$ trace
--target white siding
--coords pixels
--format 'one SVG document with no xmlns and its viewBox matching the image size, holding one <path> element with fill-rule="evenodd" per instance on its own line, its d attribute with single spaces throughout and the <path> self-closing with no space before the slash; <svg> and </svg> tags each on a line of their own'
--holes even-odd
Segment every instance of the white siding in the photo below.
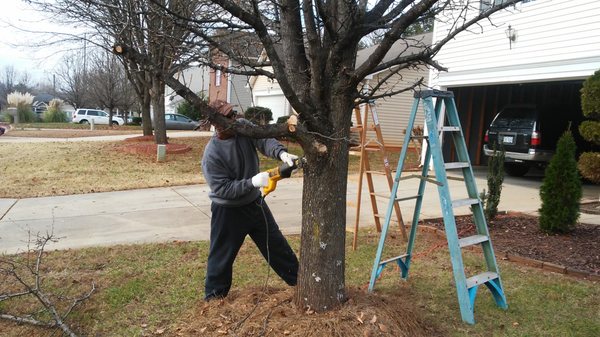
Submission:
<svg viewBox="0 0 600 337">
<path fill-rule="evenodd" d="M 377 99 L 375 103 L 384 141 L 386 146 L 401 146 L 403 142 L 414 99 L 412 90 L 389 97 Z M 387 82 L 394 85 L 382 88 L 381 93 L 388 89 L 393 90 L 397 90 L 408 87 L 422 77 L 427 83 L 428 74 L 428 70 L 424 68 L 419 70 L 404 70 L 399 74 L 392 76 Z M 423 127 L 423 112 L 421 106 L 414 125 Z M 389 73 L 383 72 L 374 76 L 370 83 L 374 83 L 378 78 L 382 78 Z M 370 139 L 376 139 L 375 133 L 371 131 L 366 135 Z M 369 116 L 369 124 L 372 124 L 372 118 Z"/>
<path fill-rule="evenodd" d="M 492 16 L 492 23 L 485 21 L 481 22 L 481 28 L 475 27 L 469 32 L 463 32 L 447 44 L 436 57 L 437 61 L 449 70 L 431 78 L 432 84 L 443 87 L 448 87 L 481 84 L 516 83 L 576 79 L 584 79 L 600 67 L 600 1 L 592 0 L 535 0 L 497 13 Z M 446 36 L 449 26 L 436 19 L 433 41 L 437 41 Z M 517 31 L 517 37 L 511 48 L 505 32 L 509 25 Z"/>
</svg>

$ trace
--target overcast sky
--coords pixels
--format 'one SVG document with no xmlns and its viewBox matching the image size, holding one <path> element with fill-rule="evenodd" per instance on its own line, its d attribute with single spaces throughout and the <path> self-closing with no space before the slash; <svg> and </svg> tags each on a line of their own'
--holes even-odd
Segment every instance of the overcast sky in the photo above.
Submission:
<svg viewBox="0 0 600 337">
<path fill-rule="evenodd" d="M 51 78 L 54 69 L 60 58 L 61 53 L 59 47 L 52 48 L 38 49 L 28 46 L 44 40 L 44 34 L 27 32 L 23 30 L 39 32 L 58 31 L 61 27 L 54 25 L 40 14 L 30 9 L 30 7 L 21 0 L 2 0 L 2 7 L 0 11 L 0 69 L 4 69 L 5 66 L 10 65 L 14 66 L 19 72 L 27 71 L 32 77 L 35 83 Z M 21 28 L 16 30 L 13 26 Z"/>
</svg>

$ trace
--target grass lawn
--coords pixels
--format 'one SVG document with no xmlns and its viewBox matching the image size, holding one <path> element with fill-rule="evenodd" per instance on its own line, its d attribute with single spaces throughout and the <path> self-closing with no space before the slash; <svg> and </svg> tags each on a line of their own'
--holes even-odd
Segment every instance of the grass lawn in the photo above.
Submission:
<svg viewBox="0 0 600 337">
<path fill-rule="evenodd" d="M 204 137 L 171 139 L 170 143 L 184 143 L 192 146 L 192 151 L 183 154 L 169 155 L 166 162 L 158 163 L 153 155 L 145 155 L 129 154 L 117 151 L 117 147 L 124 145 L 124 142 L 55 142 L 33 143 L 0 143 L 0 198 L 18 198 L 114 191 L 139 188 L 184 185 L 202 183 L 200 160 L 208 138 Z M 278 160 L 261 157 L 261 169 L 264 170 L 280 164 Z M 359 163 L 359 156 L 350 156 L 350 173 L 358 173 Z M 371 165 L 377 169 L 382 169 L 383 163 L 379 154 L 371 154 Z M 303 152 L 296 143 L 285 143 L 291 152 L 299 155 Z M 390 162 L 397 161 L 398 154 L 390 154 Z"/>
<path fill-rule="evenodd" d="M 49 288 L 71 295 L 85 293 L 93 280 L 98 291 L 67 320 L 75 330 L 88 336 L 135 336 L 150 335 L 156 331 L 164 331 L 165 335 L 176 336 L 176 327 L 202 304 L 204 274 L 208 248 L 208 242 L 180 242 L 176 243 L 138 245 L 49 252 L 43 268 L 47 275 L 43 284 Z M 480 289 L 476 302 L 476 324 L 472 326 L 462 323 L 452 280 L 450 260 L 445 245 L 439 245 L 440 239 L 423 232 L 418 239 L 410 276 L 407 282 L 399 281 L 397 268 L 387 266 L 376 286 L 376 294 L 400 295 L 405 301 L 391 304 L 415 310 L 425 316 L 425 321 L 450 336 L 600 336 L 600 288 L 598 284 L 500 261 L 509 307 L 506 312 L 496 307 L 487 289 Z M 353 252 L 348 244 L 346 274 L 348 287 L 366 289 L 377 244 L 377 234 L 364 232 L 357 250 Z M 235 262 L 233 291 L 249 287 L 261 288 L 266 278 L 267 266 L 253 244 L 248 239 Z M 0 321 L 0 335 L 9 337 L 45 335 L 49 332 Z M 30 308 L 30 302 L 0 302 L 0 311 Z M 401 251 L 399 240 L 390 240 L 386 246 L 391 255 L 394 249 Z M 268 285 L 275 287 L 284 287 L 284 283 L 272 274 Z M 473 253 L 467 251 L 465 261 L 472 266 L 477 266 Z M 298 251 L 299 242 L 297 237 L 291 237 L 291 245 Z M 0 282 L 0 294 L 7 284 Z"/>
</svg>

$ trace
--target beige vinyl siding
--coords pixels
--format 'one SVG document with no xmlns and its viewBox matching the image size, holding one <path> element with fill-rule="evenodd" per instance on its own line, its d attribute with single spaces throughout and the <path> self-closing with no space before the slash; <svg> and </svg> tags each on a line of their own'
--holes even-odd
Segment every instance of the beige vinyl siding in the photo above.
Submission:
<svg viewBox="0 0 600 337">
<path fill-rule="evenodd" d="M 398 147 L 402 145 L 404 138 L 414 99 L 412 90 L 389 97 L 377 99 L 375 103 L 384 141 L 386 146 Z M 399 74 L 394 75 L 386 82 L 390 84 L 391 90 L 397 90 L 408 87 L 423 77 L 425 82 L 427 82 L 428 76 L 428 70 L 424 67 L 418 70 L 404 70 Z M 423 126 L 423 114 L 421 106 L 413 126 Z M 375 83 L 378 78 L 383 78 L 388 72 L 383 72 L 374 76 L 369 82 Z M 367 133 L 367 139 L 376 140 L 376 135 L 372 130 Z M 373 119 L 369 116 L 369 124 L 373 124 Z M 387 88 L 383 87 L 382 92 Z"/>
</svg>

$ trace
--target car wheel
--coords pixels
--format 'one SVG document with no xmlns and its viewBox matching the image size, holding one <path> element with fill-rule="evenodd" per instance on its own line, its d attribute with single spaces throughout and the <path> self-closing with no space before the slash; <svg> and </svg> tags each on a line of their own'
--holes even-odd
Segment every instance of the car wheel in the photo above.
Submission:
<svg viewBox="0 0 600 337">
<path fill-rule="evenodd" d="M 85 124 L 86 125 L 90 123 L 86 120 L 82 120 L 81 119 L 80 124 Z"/>
<path fill-rule="evenodd" d="M 510 176 L 517 177 L 521 177 L 525 175 L 529 170 L 529 166 L 525 164 L 519 163 L 505 163 L 505 170 Z"/>
<path fill-rule="evenodd" d="M 119 123 L 116 121 L 112 121 L 112 125 L 115 126 L 119 126 Z"/>
</svg>

